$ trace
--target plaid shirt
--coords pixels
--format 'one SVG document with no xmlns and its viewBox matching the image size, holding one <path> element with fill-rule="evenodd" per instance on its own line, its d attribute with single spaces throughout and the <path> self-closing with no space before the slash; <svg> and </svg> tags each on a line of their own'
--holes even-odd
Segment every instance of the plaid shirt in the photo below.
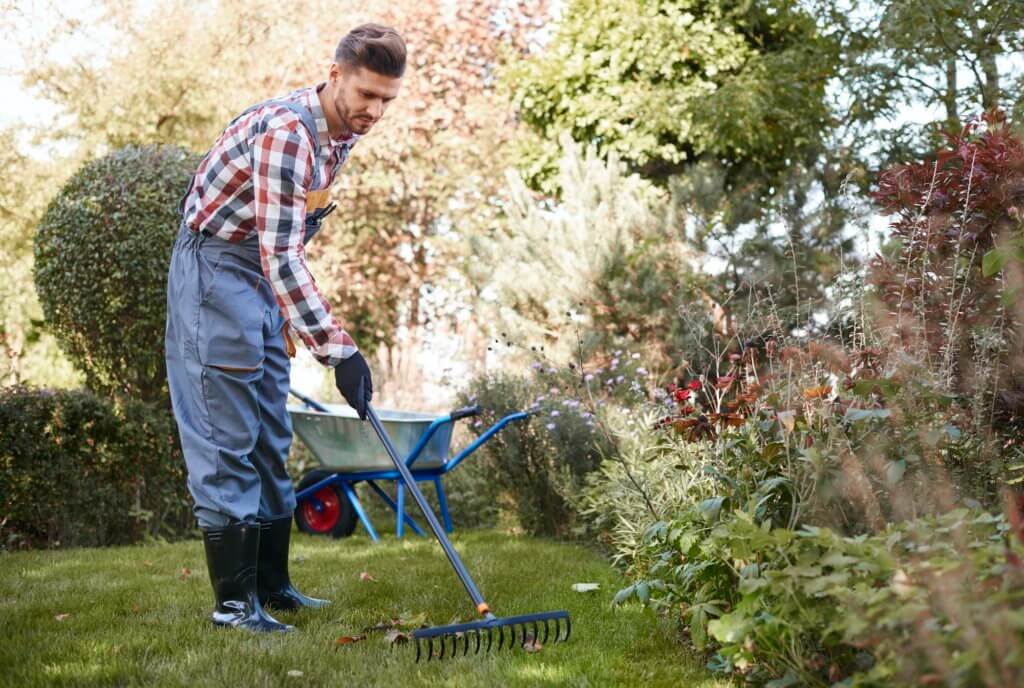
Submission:
<svg viewBox="0 0 1024 688">
<path fill-rule="evenodd" d="M 329 138 L 326 119 L 317 95 L 323 85 L 298 90 L 278 100 L 290 100 L 308 107 L 316 122 L 321 145 L 319 157 L 314 161 L 315 145 L 299 116 L 287 108 L 270 104 L 259 107 L 235 120 L 222 133 L 195 173 L 193 188 L 184 202 L 184 220 L 190 228 L 234 243 L 258 233 L 262 269 L 271 286 L 284 318 L 322 364 L 333 367 L 356 352 L 356 344 L 335 320 L 306 265 L 303 244 L 306 211 L 325 204 L 328 189 L 359 135 L 340 141 Z M 320 186 L 313 190 L 314 164 L 318 166 Z"/>
</svg>

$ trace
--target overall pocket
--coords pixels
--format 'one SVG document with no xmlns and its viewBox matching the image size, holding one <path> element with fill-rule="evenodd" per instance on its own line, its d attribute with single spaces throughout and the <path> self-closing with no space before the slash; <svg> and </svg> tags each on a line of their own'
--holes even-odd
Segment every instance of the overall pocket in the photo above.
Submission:
<svg viewBox="0 0 1024 688">
<path fill-rule="evenodd" d="M 264 354 L 263 325 L 267 308 L 259 294 L 259 282 L 261 275 L 243 262 L 230 254 L 222 254 L 216 262 L 211 281 L 199 306 L 198 351 L 201 364 L 229 371 L 254 371 L 262 366 Z"/>
</svg>

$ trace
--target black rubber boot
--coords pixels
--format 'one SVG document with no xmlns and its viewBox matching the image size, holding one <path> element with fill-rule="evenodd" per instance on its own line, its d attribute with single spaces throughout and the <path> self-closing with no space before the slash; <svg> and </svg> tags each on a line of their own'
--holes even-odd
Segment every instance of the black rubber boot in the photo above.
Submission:
<svg viewBox="0 0 1024 688">
<path fill-rule="evenodd" d="M 216 606 L 211 616 L 214 625 L 240 628 L 254 632 L 292 631 L 295 627 L 277 622 L 262 608 L 257 593 L 257 563 L 260 544 L 260 529 L 258 524 L 242 522 L 219 528 L 203 529 L 205 550 L 209 573 L 215 596 Z"/>
<path fill-rule="evenodd" d="M 288 560 L 292 518 L 288 516 L 260 522 L 261 532 L 258 563 L 258 593 L 260 602 L 268 608 L 282 610 L 294 610 L 304 608 L 316 609 L 328 605 L 329 601 L 309 597 L 296 590 L 290 580 L 288 569 Z"/>
</svg>

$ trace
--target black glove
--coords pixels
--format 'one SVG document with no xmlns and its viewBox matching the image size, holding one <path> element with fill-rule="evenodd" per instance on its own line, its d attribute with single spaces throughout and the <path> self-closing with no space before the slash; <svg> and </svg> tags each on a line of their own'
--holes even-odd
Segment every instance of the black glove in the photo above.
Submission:
<svg viewBox="0 0 1024 688">
<path fill-rule="evenodd" d="M 372 400 L 372 393 L 373 389 L 371 372 L 363 356 L 358 351 L 350 357 L 341 361 L 335 368 L 336 386 L 349 405 L 356 410 L 360 419 L 365 420 L 367 416 L 366 409 L 367 404 Z"/>
</svg>

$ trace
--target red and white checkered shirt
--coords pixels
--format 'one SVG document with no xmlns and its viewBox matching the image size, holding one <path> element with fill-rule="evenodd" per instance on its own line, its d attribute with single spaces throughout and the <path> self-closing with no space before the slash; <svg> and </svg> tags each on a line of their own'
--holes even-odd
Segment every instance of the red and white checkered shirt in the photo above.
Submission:
<svg viewBox="0 0 1024 688">
<path fill-rule="evenodd" d="M 314 165 L 318 165 L 320 189 L 328 189 L 359 135 L 340 141 L 329 138 L 326 120 L 317 94 L 323 85 L 298 90 L 277 100 L 290 100 L 309 108 L 315 120 L 321 144 L 319 158 L 314 160 L 315 144 L 298 114 L 285 107 L 268 103 L 245 114 L 226 128 L 197 169 L 193 187 L 184 203 L 184 220 L 189 228 L 236 243 L 258 232 L 262 270 L 271 286 L 284 317 L 321 363 L 332 367 L 358 350 L 353 340 L 336 321 L 306 265 L 303 242 L 308 193 L 314 190 Z"/>
</svg>

